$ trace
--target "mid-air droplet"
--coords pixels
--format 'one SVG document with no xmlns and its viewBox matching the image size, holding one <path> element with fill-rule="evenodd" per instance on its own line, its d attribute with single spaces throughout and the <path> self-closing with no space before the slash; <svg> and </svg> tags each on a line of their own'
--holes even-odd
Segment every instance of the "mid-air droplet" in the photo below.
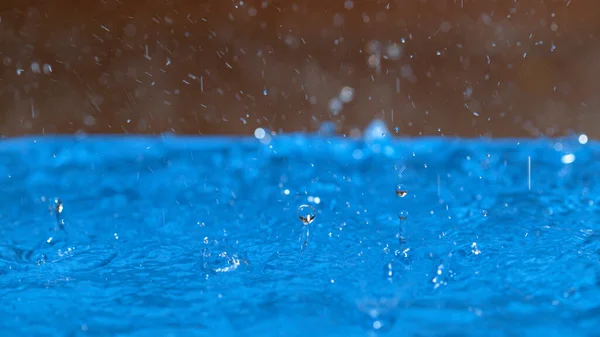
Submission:
<svg viewBox="0 0 600 337">
<path fill-rule="evenodd" d="M 407 190 L 401 185 L 397 185 L 395 191 L 396 195 L 400 197 L 405 197 L 407 194 Z"/>
<path fill-rule="evenodd" d="M 298 209 L 298 217 L 304 225 L 308 225 L 313 222 L 316 216 L 316 211 L 312 206 L 308 205 L 300 205 Z"/>
<path fill-rule="evenodd" d="M 403 210 L 403 211 L 398 212 L 398 218 L 403 221 L 407 219 L 408 215 L 408 212 Z"/>
</svg>

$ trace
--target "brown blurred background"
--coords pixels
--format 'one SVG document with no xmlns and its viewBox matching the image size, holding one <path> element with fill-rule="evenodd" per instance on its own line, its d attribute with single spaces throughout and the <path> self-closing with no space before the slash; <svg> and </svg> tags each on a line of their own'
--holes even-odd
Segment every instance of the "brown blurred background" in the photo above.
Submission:
<svg viewBox="0 0 600 337">
<path fill-rule="evenodd" d="M 403 135 L 516 136 L 555 136 L 583 132 L 594 138 L 600 137 L 600 41 L 600 2 L 592 0 L 389 0 L 299 0 L 295 1 L 255 0 L 159 0 L 31 1 L 4 0 L 0 5 L 0 135 L 11 136 L 35 133 L 153 133 L 168 132 L 198 134 L 226 133 L 251 134 L 258 126 L 283 131 L 314 130 L 325 120 L 335 121 L 341 133 L 364 127 L 373 117 L 383 118 Z M 354 99 L 344 104 L 337 96 L 347 86 L 341 97 Z"/>
</svg>

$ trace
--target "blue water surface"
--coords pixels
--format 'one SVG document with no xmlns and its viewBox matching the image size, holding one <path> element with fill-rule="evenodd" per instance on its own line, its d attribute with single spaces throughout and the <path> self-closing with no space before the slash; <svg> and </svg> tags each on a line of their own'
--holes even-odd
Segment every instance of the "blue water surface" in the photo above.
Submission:
<svg viewBox="0 0 600 337">
<path fill-rule="evenodd" d="M 598 336 L 600 332 L 600 208 L 600 144 L 581 144 L 574 139 L 544 140 L 461 140 L 446 138 L 396 139 L 352 139 L 334 136 L 268 134 L 261 138 L 193 137 L 31 137 L 0 141 L 0 336 L 522 336 Z M 316 218 L 306 226 L 299 218 L 309 215 L 313 207 Z"/>
</svg>

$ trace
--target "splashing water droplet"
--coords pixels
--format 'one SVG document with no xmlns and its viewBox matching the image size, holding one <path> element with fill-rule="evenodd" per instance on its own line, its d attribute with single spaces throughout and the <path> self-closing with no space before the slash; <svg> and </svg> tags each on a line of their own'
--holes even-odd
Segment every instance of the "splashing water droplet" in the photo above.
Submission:
<svg viewBox="0 0 600 337">
<path fill-rule="evenodd" d="M 481 211 L 481 215 L 485 217 L 487 217 L 488 214 L 487 209 L 486 211 L 485 209 Z"/>
<path fill-rule="evenodd" d="M 398 218 L 403 221 L 407 219 L 408 215 L 408 211 L 407 211 L 401 210 L 403 211 L 398 212 Z"/>
<path fill-rule="evenodd" d="M 36 262 L 38 266 L 46 263 L 47 262 L 47 258 L 46 254 L 42 254 L 40 258 Z"/>
<path fill-rule="evenodd" d="M 61 200 L 59 199 L 55 199 L 55 211 L 57 215 L 62 213 L 63 209 L 63 204 Z"/>
<path fill-rule="evenodd" d="M 304 225 L 308 225 L 313 222 L 316 216 L 316 211 L 312 206 L 308 205 L 300 205 L 298 209 L 298 217 L 302 222 Z"/>
<path fill-rule="evenodd" d="M 475 255 L 479 255 L 481 252 L 478 247 L 476 242 L 473 242 L 471 246 L 472 252 Z"/>
<path fill-rule="evenodd" d="M 377 119 L 375 119 L 367 126 L 363 134 L 364 140 L 367 142 L 379 142 L 386 139 L 386 134 L 389 133 L 386 125 L 384 121 Z"/>
<path fill-rule="evenodd" d="M 396 195 L 403 198 L 404 197 L 407 195 L 407 191 L 401 184 L 397 185 L 395 191 Z"/>
</svg>

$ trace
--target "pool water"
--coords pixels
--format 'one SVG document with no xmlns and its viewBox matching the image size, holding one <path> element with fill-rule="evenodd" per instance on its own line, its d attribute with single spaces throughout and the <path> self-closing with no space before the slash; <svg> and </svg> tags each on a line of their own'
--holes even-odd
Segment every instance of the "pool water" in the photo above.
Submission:
<svg viewBox="0 0 600 337">
<path fill-rule="evenodd" d="M 432 138 L 408 139 L 377 136 L 354 139 L 328 135 L 260 133 L 261 138 L 197 137 L 109 137 L 91 136 L 18 138 L 0 141 L 0 329 L 2 336 L 541 336 L 594 336 L 600 327 L 600 207 L 600 146 L 592 141 L 583 144 L 576 139 L 504 140 Z"/>
</svg>

